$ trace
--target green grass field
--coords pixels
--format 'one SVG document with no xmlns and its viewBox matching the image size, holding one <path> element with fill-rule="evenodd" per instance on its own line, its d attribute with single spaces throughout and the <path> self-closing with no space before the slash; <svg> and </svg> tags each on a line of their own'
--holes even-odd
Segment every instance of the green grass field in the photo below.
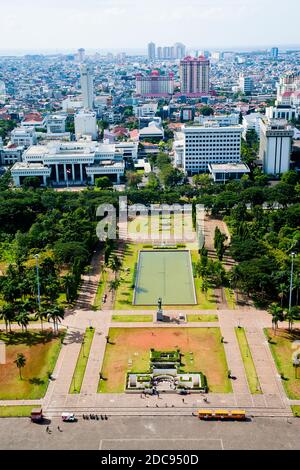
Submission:
<svg viewBox="0 0 300 470">
<path fill-rule="evenodd" d="M 300 332 L 296 330 L 290 332 L 283 329 L 277 329 L 276 334 L 274 332 L 271 328 L 264 330 L 266 337 L 270 338 L 269 345 L 275 362 L 279 373 L 282 378 L 282 382 L 288 397 L 292 399 L 300 399 L 300 367 L 297 371 L 297 379 L 296 376 L 296 371 L 293 365 L 293 354 L 297 351 L 300 355 L 300 350 L 299 345 L 294 341 L 300 341 Z"/>
<path fill-rule="evenodd" d="M 235 330 L 236 335 L 239 345 L 240 351 L 242 358 L 246 374 L 248 384 L 251 394 L 260 394 L 262 393 L 254 362 L 252 356 L 249 346 L 244 328 L 240 327 L 240 328 L 236 327 Z"/>
<path fill-rule="evenodd" d="M 75 368 L 70 386 L 69 393 L 72 394 L 76 393 L 80 393 L 81 388 L 86 368 L 93 339 L 95 331 L 95 328 L 87 328 L 84 337 L 84 344 L 82 344 Z"/>
<path fill-rule="evenodd" d="M 292 405 L 291 408 L 294 416 L 299 418 L 300 416 L 300 406 L 298 405 Z"/>
<path fill-rule="evenodd" d="M 196 304 L 194 286 L 191 265 L 190 255 L 188 251 L 140 251 L 138 268 L 134 298 L 135 305 L 156 305 L 158 297 L 161 297 L 164 305 L 173 305 Z"/>
<path fill-rule="evenodd" d="M 153 315 L 113 315 L 112 317 L 112 321 L 115 322 L 152 322 L 153 320 Z"/>
<path fill-rule="evenodd" d="M 217 393 L 228 393 L 232 392 L 231 382 L 228 378 L 228 368 L 224 348 L 221 342 L 221 333 L 219 328 L 191 328 L 187 327 L 183 328 L 146 328 L 125 328 L 109 328 L 109 342 L 106 346 L 105 355 L 101 372 L 102 378 L 99 383 L 98 391 L 104 393 L 122 393 L 125 389 L 125 377 L 128 370 L 139 372 L 147 371 L 149 367 L 150 348 L 169 350 L 180 349 L 183 354 L 183 369 L 187 372 L 202 371 L 207 377 L 209 391 Z"/>
<path fill-rule="evenodd" d="M 0 364 L 0 399 L 4 400 L 25 399 L 37 399 L 41 398 L 45 395 L 49 381 L 49 375 L 53 372 L 61 347 L 61 342 L 64 336 L 63 331 L 57 336 L 48 330 L 43 332 L 39 331 L 29 331 L 26 333 L 19 332 L 7 333 L 0 333 L 0 339 L 6 343 L 6 364 Z M 23 353 L 26 359 L 26 364 L 22 371 L 22 380 L 19 376 L 19 371 L 14 362 L 18 353 Z"/>
<path fill-rule="evenodd" d="M 39 407 L 39 405 L 32 404 L 34 405 L 24 405 L 4 406 L 0 406 L 0 417 L 30 417 L 32 409 L 35 408 Z"/>
<path fill-rule="evenodd" d="M 125 252 L 122 265 L 122 270 L 120 276 L 121 280 L 121 284 L 118 288 L 116 293 L 114 305 L 114 310 L 138 310 L 142 307 L 133 304 L 134 282 L 134 270 L 138 260 L 138 252 L 146 248 L 152 251 L 151 245 L 143 243 L 128 243 L 125 248 Z M 202 292 L 201 288 L 202 284 L 202 278 L 194 278 L 194 282 L 197 300 L 197 304 L 193 305 L 180 305 L 180 309 L 187 310 L 201 309 L 202 310 L 216 310 L 216 305 L 213 288 L 209 288 L 207 292 Z M 199 256 L 197 251 L 193 249 L 190 251 L 192 259 L 192 262 L 196 262 Z M 155 307 L 152 305 L 145 305 L 142 310 L 151 310 Z M 165 310 L 172 309 L 172 307 L 164 304 L 163 307 Z"/>
<path fill-rule="evenodd" d="M 218 316 L 213 314 L 188 314 L 187 317 L 187 321 L 190 322 L 218 322 Z"/>
</svg>

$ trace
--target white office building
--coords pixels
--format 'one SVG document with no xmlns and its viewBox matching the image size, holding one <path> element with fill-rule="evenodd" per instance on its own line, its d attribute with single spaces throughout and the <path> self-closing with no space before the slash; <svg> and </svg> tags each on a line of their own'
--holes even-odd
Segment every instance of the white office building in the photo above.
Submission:
<svg viewBox="0 0 300 470">
<path fill-rule="evenodd" d="M 96 113 L 92 111 L 83 110 L 76 114 L 74 118 L 75 129 L 75 133 L 77 140 L 83 136 L 91 136 L 92 140 L 96 140 L 98 133 Z"/>
<path fill-rule="evenodd" d="M 114 181 L 120 183 L 120 177 L 124 175 L 126 158 L 133 158 L 135 161 L 137 157 L 137 143 L 123 142 L 119 144 L 113 144 L 101 143 L 89 141 L 90 142 L 53 142 L 42 145 L 36 145 L 27 149 L 23 154 L 21 163 L 15 163 L 11 170 L 14 183 L 17 187 L 21 185 L 25 177 L 30 176 L 36 176 L 40 178 L 42 184 L 46 184 L 51 183 L 56 186 L 83 185 L 87 183 L 94 184 L 96 178 L 102 176 L 108 176 Z"/>
<path fill-rule="evenodd" d="M 246 136 L 248 131 L 253 129 L 256 133 L 258 138 L 260 138 L 260 122 L 264 115 L 258 112 L 254 112 L 249 114 L 243 116 L 243 119 L 242 124 L 244 129 L 243 132 L 243 137 L 246 141 Z"/>
<path fill-rule="evenodd" d="M 47 133 L 54 134 L 61 134 L 65 133 L 66 123 L 67 116 L 63 115 L 51 115 L 47 117 Z"/>
<path fill-rule="evenodd" d="M 203 125 L 204 124 L 208 122 L 214 122 L 218 123 L 220 127 L 239 125 L 239 113 L 232 113 L 230 114 L 222 114 L 210 116 L 202 116 L 204 115 L 195 116 L 194 121 L 195 123 Z"/>
<path fill-rule="evenodd" d="M 182 132 L 183 138 L 181 146 L 179 142 L 174 142 L 173 148 L 175 155 L 175 162 L 178 162 L 178 166 L 181 166 L 186 173 L 190 175 L 208 171 L 208 165 L 211 163 L 234 163 L 240 161 L 241 147 L 241 136 L 243 129 L 241 125 L 222 127 L 215 122 L 209 122 L 201 125 L 184 126 Z M 180 164 L 180 159 L 182 159 L 182 163 Z"/>
<path fill-rule="evenodd" d="M 293 119 L 297 119 L 300 113 L 295 106 L 287 105 L 278 105 L 276 106 L 271 106 L 266 108 L 266 116 L 270 119 L 284 119 L 288 121 L 290 121 Z"/>
<path fill-rule="evenodd" d="M 12 144 L 19 147 L 20 146 L 28 147 L 35 144 L 37 141 L 37 137 L 36 132 L 34 127 L 19 127 L 12 130 L 10 139 Z"/>
<path fill-rule="evenodd" d="M 276 119 L 269 119 L 265 118 L 261 120 L 260 148 L 259 153 L 260 160 L 261 160 L 264 173 L 279 176 L 290 169 L 290 159 L 292 144 L 292 140 L 294 133 L 292 126 L 289 126 L 286 120 Z"/>
<path fill-rule="evenodd" d="M 80 70 L 81 72 L 81 85 L 82 95 L 83 107 L 86 109 L 92 110 L 94 105 L 94 92 L 93 75 L 91 69 L 86 64 L 82 65 Z"/>
</svg>

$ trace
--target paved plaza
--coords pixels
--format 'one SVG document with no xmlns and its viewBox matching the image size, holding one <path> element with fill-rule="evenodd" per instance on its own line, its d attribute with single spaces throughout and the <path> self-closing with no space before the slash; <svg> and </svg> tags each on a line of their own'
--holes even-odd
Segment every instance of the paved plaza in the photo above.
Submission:
<svg viewBox="0 0 300 470">
<path fill-rule="evenodd" d="M 111 417 L 106 421 L 85 421 L 81 419 L 76 423 L 63 423 L 57 418 L 52 420 L 50 424 L 51 435 L 46 432 L 46 425 L 31 424 L 28 418 L 7 418 L 0 420 L 0 449 L 69 450 L 81 449 L 86 450 L 156 450 L 160 449 L 173 450 L 204 450 L 254 449 L 285 450 L 300 449 L 300 420 L 281 418 L 255 418 L 249 422 L 203 422 L 194 417 L 119 417 Z M 62 431 L 57 430 L 58 425 Z"/>
</svg>

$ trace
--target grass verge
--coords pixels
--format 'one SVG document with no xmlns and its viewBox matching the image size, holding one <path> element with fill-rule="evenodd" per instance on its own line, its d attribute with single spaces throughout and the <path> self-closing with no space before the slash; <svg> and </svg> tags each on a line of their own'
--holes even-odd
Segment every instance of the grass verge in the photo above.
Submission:
<svg viewBox="0 0 300 470">
<path fill-rule="evenodd" d="M 187 314 L 187 321 L 190 322 L 218 322 L 218 316 L 213 314 Z"/>
<path fill-rule="evenodd" d="M 254 363 L 251 352 L 249 346 L 244 328 L 240 327 L 240 328 L 236 327 L 235 330 L 236 335 L 239 345 L 240 351 L 242 358 L 246 374 L 248 384 L 251 394 L 260 394 L 262 393 L 259 381 Z"/>
<path fill-rule="evenodd" d="M 113 315 L 112 317 L 112 321 L 115 322 L 152 322 L 153 320 L 153 316 L 151 315 Z"/>
<path fill-rule="evenodd" d="M 81 345 L 81 347 L 72 379 L 69 390 L 69 393 L 72 394 L 80 393 L 81 388 L 86 368 L 93 339 L 95 330 L 94 328 L 87 328 L 84 337 L 84 344 Z"/>
<path fill-rule="evenodd" d="M 30 417 L 32 409 L 35 408 L 39 407 L 41 405 L 37 405 L 33 404 L 34 405 L 22 405 L 4 406 L 0 406 L 0 417 Z"/>
</svg>

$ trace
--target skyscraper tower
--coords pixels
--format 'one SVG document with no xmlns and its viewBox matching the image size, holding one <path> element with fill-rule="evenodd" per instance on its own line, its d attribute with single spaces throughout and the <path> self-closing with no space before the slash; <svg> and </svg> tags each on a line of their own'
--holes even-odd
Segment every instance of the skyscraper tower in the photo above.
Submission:
<svg viewBox="0 0 300 470">
<path fill-rule="evenodd" d="M 278 57 L 279 49 L 277 47 L 273 47 L 271 50 L 271 56 L 273 59 L 277 59 Z"/>
<path fill-rule="evenodd" d="M 83 105 L 85 109 L 91 110 L 93 109 L 94 101 L 93 79 L 93 77 L 91 69 L 86 65 L 82 65 L 80 71 L 81 69 L 81 86 L 83 101 Z"/>
<path fill-rule="evenodd" d="M 80 48 L 79 50 L 78 48 L 78 59 L 80 63 L 84 62 L 85 58 L 85 50 L 84 48 Z"/>
<path fill-rule="evenodd" d="M 209 92 L 209 76 L 210 64 L 209 60 L 202 56 L 196 58 L 189 56 L 180 61 L 180 71 L 181 93 L 189 95 L 189 94 L 196 95 L 207 95 Z"/>
<path fill-rule="evenodd" d="M 155 60 L 156 54 L 156 48 L 155 43 L 151 42 L 148 45 L 148 59 L 151 61 Z"/>
</svg>

